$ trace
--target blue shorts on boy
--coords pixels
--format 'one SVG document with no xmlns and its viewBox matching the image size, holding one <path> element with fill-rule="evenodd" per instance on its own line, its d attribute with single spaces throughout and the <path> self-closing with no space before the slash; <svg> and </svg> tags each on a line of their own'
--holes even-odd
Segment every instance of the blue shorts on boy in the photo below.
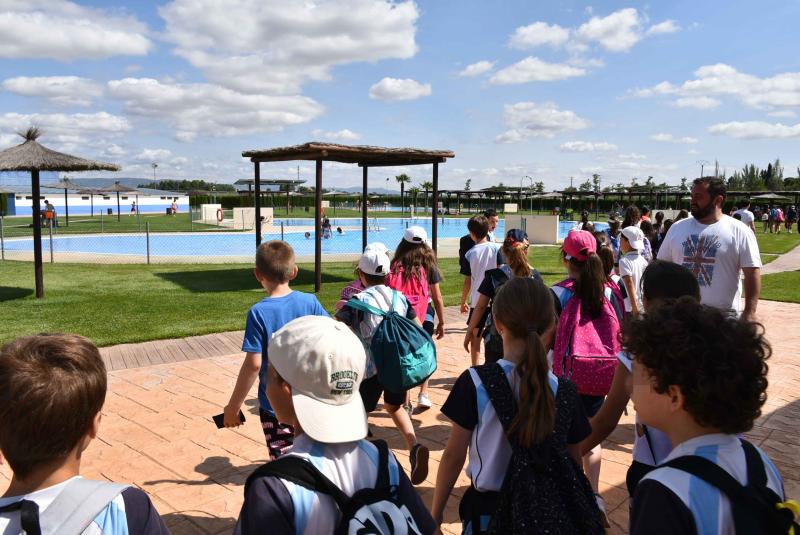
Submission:
<svg viewBox="0 0 800 535">
<path fill-rule="evenodd" d="M 104 535 L 113 535 L 125 533 L 131 535 L 165 535 L 170 534 L 149 498 L 141 489 L 130 487 L 121 492 L 112 502 L 95 517 L 88 531 L 94 529 L 93 533 Z M 0 498 L 0 507 L 4 507 L 25 499 L 33 502 L 38 506 L 39 514 L 44 513 L 69 483 L 80 476 L 23 496 Z M 22 533 L 20 522 L 20 512 L 0 513 L 0 534 L 15 534 Z"/>
<path fill-rule="evenodd" d="M 304 534 L 325 535 L 334 533 L 340 514 L 334 500 L 328 495 L 318 493 L 277 477 L 267 476 L 254 480 L 248 491 L 235 532 L 239 534 L 264 533 L 265 529 L 272 535 L 287 535 Z M 351 496 L 361 489 L 374 487 L 378 471 L 378 448 L 366 440 L 336 444 L 327 444 L 315 441 L 303 433 L 296 440 L 288 455 L 296 455 L 309 461 L 347 495 Z M 394 455 L 390 453 L 389 458 L 390 483 L 397 488 L 398 503 L 404 504 L 422 534 L 432 534 L 436 527 L 431 516 Z"/>
<path fill-rule="evenodd" d="M 631 535 L 660 533 L 681 534 L 718 535 L 735 533 L 730 501 L 719 489 L 684 471 L 669 467 L 660 467 L 647 474 L 638 485 L 634 494 L 630 530 Z M 747 484 L 747 466 L 741 442 L 736 436 L 725 434 L 709 434 L 690 439 L 678 445 L 665 460 L 665 462 L 681 456 L 697 455 L 705 458 L 721 467 L 742 484 Z M 781 499 L 785 498 L 782 479 L 776 467 L 762 451 L 758 449 L 767 477 L 767 484 Z"/>
</svg>

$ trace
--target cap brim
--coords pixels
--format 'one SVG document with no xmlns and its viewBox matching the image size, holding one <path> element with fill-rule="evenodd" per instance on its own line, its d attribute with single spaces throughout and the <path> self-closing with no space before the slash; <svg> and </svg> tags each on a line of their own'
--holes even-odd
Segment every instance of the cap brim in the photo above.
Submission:
<svg viewBox="0 0 800 535">
<path fill-rule="evenodd" d="M 314 440 L 325 443 L 339 443 L 350 442 L 364 439 L 367 434 L 367 415 L 360 395 L 356 393 L 348 404 L 333 405 L 317 400 L 295 391 L 292 396 L 296 418 L 305 433 Z"/>
<path fill-rule="evenodd" d="M 629 240 L 630 245 L 635 249 L 639 250 L 644 249 L 644 241 L 642 240 Z"/>
</svg>

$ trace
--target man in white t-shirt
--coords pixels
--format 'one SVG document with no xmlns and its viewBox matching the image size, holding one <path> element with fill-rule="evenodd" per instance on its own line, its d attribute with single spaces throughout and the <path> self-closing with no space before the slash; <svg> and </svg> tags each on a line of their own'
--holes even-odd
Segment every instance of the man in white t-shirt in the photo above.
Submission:
<svg viewBox="0 0 800 535">
<path fill-rule="evenodd" d="M 761 283 L 760 272 L 761 262 L 756 236 L 743 223 L 721 213 L 726 193 L 725 181 L 714 176 L 695 179 L 691 194 L 691 212 L 693 217 L 679 221 L 672 225 L 659 250 L 658 259 L 682 264 L 693 272 L 700 286 L 702 303 L 741 314 L 742 319 L 753 320 L 759 299 Z M 745 303 L 742 308 L 740 276 L 743 271 Z"/>
<path fill-rule="evenodd" d="M 750 200 L 742 200 L 739 205 L 739 209 L 734 213 L 734 217 L 738 213 L 743 224 L 749 228 L 755 233 L 756 232 L 754 223 L 755 217 L 752 211 L 750 211 Z"/>
</svg>

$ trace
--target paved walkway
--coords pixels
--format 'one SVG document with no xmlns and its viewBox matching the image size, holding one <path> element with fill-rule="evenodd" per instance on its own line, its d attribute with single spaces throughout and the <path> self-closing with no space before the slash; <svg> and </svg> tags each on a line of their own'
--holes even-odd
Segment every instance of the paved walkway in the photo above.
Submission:
<svg viewBox="0 0 800 535">
<path fill-rule="evenodd" d="M 762 275 L 790 271 L 795 271 L 800 269 L 800 244 L 788 252 L 780 256 L 768 264 L 762 267 L 761 272 Z"/>
<path fill-rule="evenodd" d="M 99 438 L 92 443 L 84 455 L 82 471 L 85 476 L 132 483 L 147 491 L 175 534 L 231 533 L 243 499 L 243 484 L 248 474 L 265 460 L 266 450 L 258 420 L 254 390 L 247 407 L 247 424 L 236 430 L 217 430 L 209 418 L 221 411 L 234 385 L 243 354 L 237 351 L 242 333 L 225 333 L 217 335 L 104 348 L 103 353 L 112 370 Z M 800 311 L 800 305 L 761 301 L 759 312 L 775 351 L 770 363 L 769 397 L 763 414 L 749 438 L 762 446 L 774 460 L 785 479 L 788 495 L 796 499 L 800 496 L 800 434 L 797 423 L 800 418 L 800 332 L 794 328 Z M 469 360 L 461 345 L 465 322 L 455 308 L 448 308 L 446 316 L 448 326 L 446 338 L 439 342 L 439 368 L 431 382 L 431 396 L 435 408 L 413 417 L 420 439 L 431 447 L 431 468 L 429 477 L 418 489 L 429 506 L 438 466 L 451 426 L 438 410 L 457 376 L 468 366 Z M 601 475 L 601 491 L 608 505 L 613 526 L 609 533 L 625 534 L 629 517 L 624 482 L 632 448 L 633 427 L 632 408 L 605 445 Z M 408 457 L 387 415 L 378 411 L 369 418 L 377 437 L 387 439 L 408 471 Z M 462 472 L 446 511 L 445 533 L 460 533 L 456 505 L 469 483 Z M 8 467 L 0 464 L 0 491 L 8 485 Z"/>
</svg>

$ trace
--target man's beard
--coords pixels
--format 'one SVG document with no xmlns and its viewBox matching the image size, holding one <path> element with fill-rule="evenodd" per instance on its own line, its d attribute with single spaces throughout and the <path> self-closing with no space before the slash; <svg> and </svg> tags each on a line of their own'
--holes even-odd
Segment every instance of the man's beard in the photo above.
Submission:
<svg viewBox="0 0 800 535">
<path fill-rule="evenodd" d="M 703 219 L 710 215 L 715 211 L 715 207 L 712 201 L 703 207 L 698 206 L 697 208 L 691 207 L 691 214 L 694 218 L 698 220 Z"/>
</svg>

